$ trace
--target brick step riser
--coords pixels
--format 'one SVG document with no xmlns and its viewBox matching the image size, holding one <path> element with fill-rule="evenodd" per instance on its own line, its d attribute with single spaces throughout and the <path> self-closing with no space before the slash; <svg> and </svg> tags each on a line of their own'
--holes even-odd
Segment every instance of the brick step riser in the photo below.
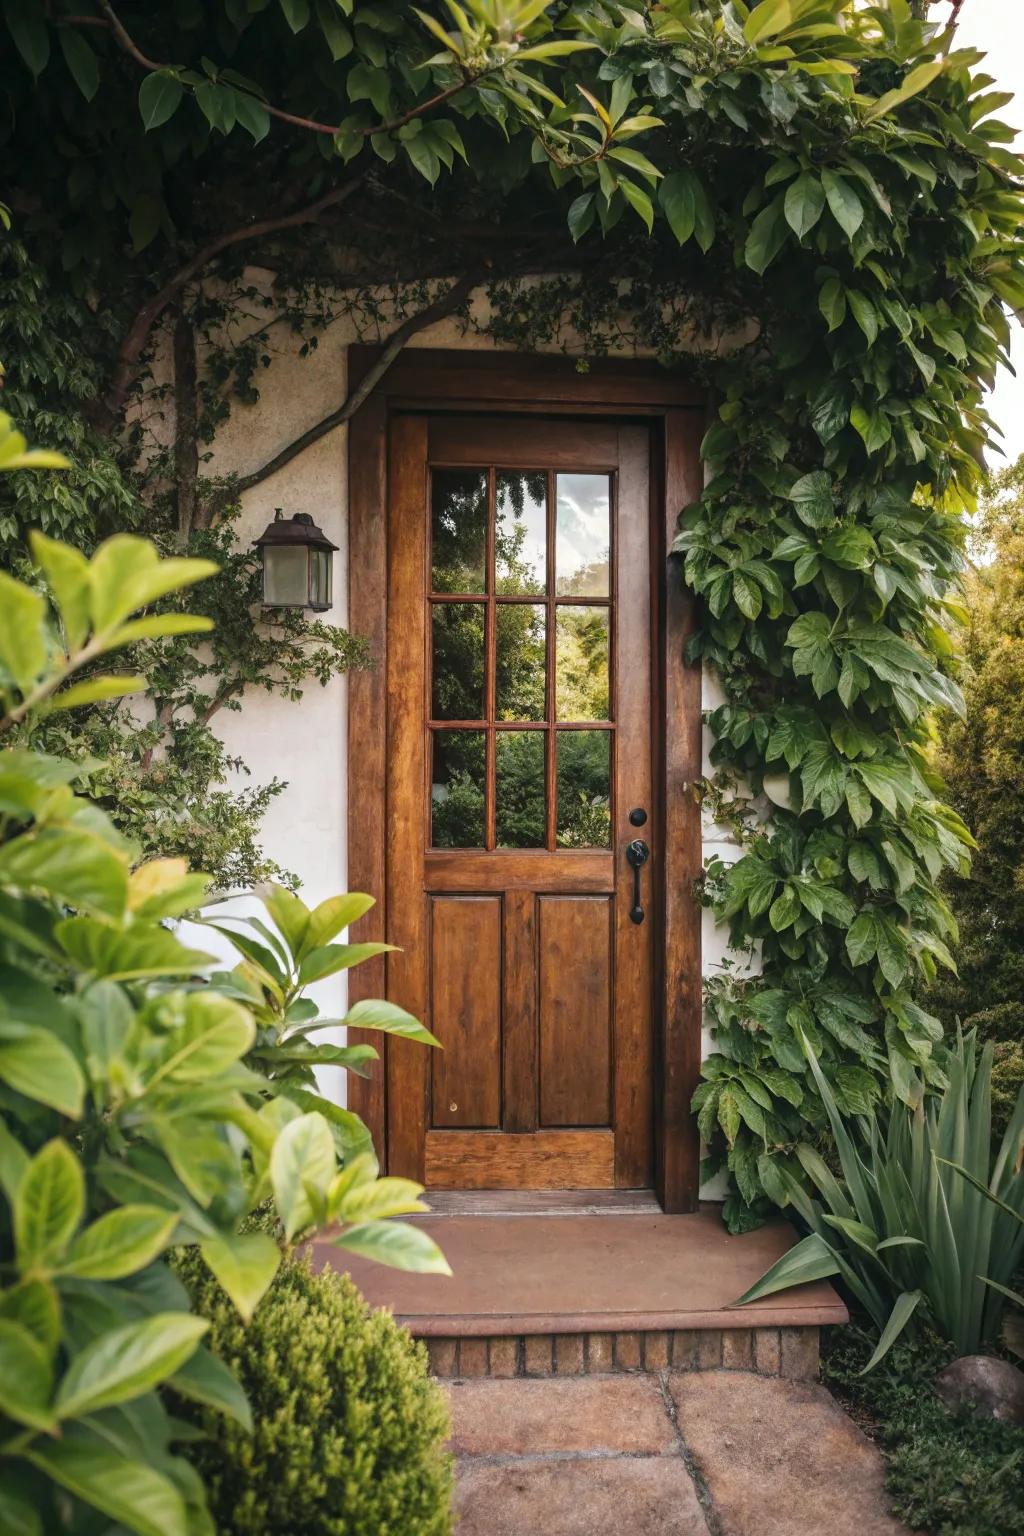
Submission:
<svg viewBox="0 0 1024 1536">
<path fill-rule="evenodd" d="M 672 1370 L 742 1370 L 793 1380 L 817 1380 L 819 1365 L 819 1329 L 807 1327 L 649 1332 L 546 1334 L 497 1337 L 432 1337 L 427 1340 L 431 1373 L 440 1379 L 539 1377 Z"/>
</svg>

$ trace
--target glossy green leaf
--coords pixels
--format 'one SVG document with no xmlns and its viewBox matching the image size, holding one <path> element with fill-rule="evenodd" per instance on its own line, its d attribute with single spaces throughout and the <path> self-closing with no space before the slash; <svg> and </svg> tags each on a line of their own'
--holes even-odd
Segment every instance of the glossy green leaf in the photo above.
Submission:
<svg viewBox="0 0 1024 1536">
<path fill-rule="evenodd" d="M 60 1267 L 60 1274 L 86 1280 L 115 1280 L 130 1275 L 147 1266 L 166 1248 L 177 1225 L 177 1215 L 160 1207 L 137 1204 L 128 1204 L 102 1215 L 82 1231 L 72 1244 Z"/>
<path fill-rule="evenodd" d="M 395 1223 L 387 1221 L 366 1221 L 348 1228 L 333 1240 L 335 1246 L 393 1268 L 420 1273 L 450 1275 L 451 1269 L 434 1239 L 425 1231 L 408 1223 Z"/>
<path fill-rule="evenodd" d="M 787 188 L 784 200 L 785 219 L 800 239 L 804 238 L 818 223 L 825 205 L 825 191 L 821 180 L 810 173 L 802 173 Z"/>
<path fill-rule="evenodd" d="M 75 1119 L 81 1116 L 85 1087 L 85 1081 L 77 1060 L 68 1047 L 54 1034 L 45 1029 L 5 1023 L 0 1015 L 0 1080 L 19 1093 Z"/>
<path fill-rule="evenodd" d="M 276 1274 L 281 1257 L 277 1244 L 265 1233 L 253 1232 L 244 1234 L 224 1234 L 204 1239 L 200 1245 L 200 1251 L 205 1262 L 246 1322 L 250 1321 L 259 1302 Z M 330 1163 L 333 1168 L 333 1144 Z"/>
<path fill-rule="evenodd" d="M 859 196 L 847 179 L 834 171 L 824 168 L 821 174 L 821 180 L 828 206 L 836 220 L 848 238 L 852 239 L 857 233 L 864 219 L 864 208 Z"/>
<path fill-rule="evenodd" d="M 207 1320 L 184 1313 L 160 1313 L 104 1332 L 73 1357 L 58 1389 L 54 1408 L 60 1419 L 79 1417 L 138 1397 L 173 1375 L 189 1358 L 209 1326 Z"/>
<path fill-rule="evenodd" d="M 22 693 L 27 693 L 42 673 L 46 664 L 48 651 L 45 626 L 45 602 L 42 596 L 0 570 L 0 671 L 5 672 Z"/>
<path fill-rule="evenodd" d="M 51 1364 L 46 1351 L 40 1342 L 21 1325 L 4 1317 L 0 1317 L 0 1409 L 6 1416 L 27 1427 L 44 1431 L 51 1431 L 56 1423 L 51 1405 L 53 1381 Z"/>
<path fill-rule="evenodd" d="M 166 1385 L 181 1396 L 213 1408 L 230 1418 L 251 1435 L 253 1429 L 252 1411 L 245 1392 L 231 1371 L 223 1361 L 200 1344 L 190 1357 L 167 1381 Z"/>
<path fill-rule="evenodd" d="M 270 1173 L 277 1209 L 289 1238 L 310 1225 L 317 1219 L 316 1192 L 322 1192 L 325 1207 L 327 1188 L 335 1171 L 336 1161 L 334 1141 L 328 1123 L 321 1114 L 312 1111 L 286 1125 L 276 1139 L 271 1156 Z"/>
<path fill-rule="evenodd" d="M 373 1030 L 441 1048 L 441 1042 L 407 1011 L 388 1001 L 377 999 L 365 999 L 354 1004 L 345 1017 L 344 1023 L 348 1027 Z"/>
<path fill-rule="evenodd" d="M 99 68 L 97 56 L 82 33 L 71 25 L 59 28 L 58 34 L 61 48 L 68 70 L 86 101 L 91 101 L 99 88 Z"/>
<path fill-rule="evenodd" d="M 81 1165 L 70 1147 L 62 1140 L 52 1139 L 28 1163 L 18 1185 L 13 1214 L 16 1252 L 21 1272 L 52 1267 L 59 1261 L 81 1222 L 85 1207 L 85 1189 Z"/>
<path fill-rule="evenodd" d="M 795 1245 L 732 1305 L 744 1305 L 791 1286 L 834 1276 L 840 1272 L 840 1267 L 827 1243 L 816 1233 L 811 1233 Z"/>
<path fill-rule="evenodd" d="M 138 101 L 140 113 L 146 132 L 161 126 L 173 116 L 183 98 L 184 88 L 180 80 L 170 72 L 161 70 L 146 76 L 140 85 Z"/>
<path fill-rule="evenodd" d="M 190 1525 L 182 1495 L 168 1479 L 145 1464 L 130 1460 L 93 1442 L 65 1441 L 45 1441 L 37 1439 L 24 1454 L 26 1460 L 76 1497 L 139 1536 L 191 1536 Z"/>
</svg>

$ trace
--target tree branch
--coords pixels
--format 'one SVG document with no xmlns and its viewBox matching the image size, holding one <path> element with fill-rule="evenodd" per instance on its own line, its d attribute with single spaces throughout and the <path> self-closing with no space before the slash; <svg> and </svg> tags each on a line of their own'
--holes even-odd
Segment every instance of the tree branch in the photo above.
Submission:
<svg viewBox="0 0 1024 1536">
<path fill-rule="evenodd" d="M 379 356 L 356 387 L 350 392 L 344 403 L 307 430 L 258 469 L 238 479 L 229 489 L 233 499 L 256 486 L 284 467 L 307 448 L 338 426 L 350 420 L 388 370 L 411 336 L 458 310 L 483 275 L 477 270 L 464 274 L 443 294 L 422 310 L 407 318 L 388 338 Z"/>
<path fill-rule="evenodd" d="M 195 337 L 190 318 L 179 308 L 175 316 L 173 341 L 175 418 L 174 446 L 174 477 L 179 540 L 184 549 L 195 523 L 198 493 L 198 422 L 197 375 Z"/>
<path fill-rule="evenodd" d="M 392 132 L 443 104 L 477 81 L 504 68 L 507 61 L 502 60 L 471 76 L 464 75 L 462 80 L 390 120 L 358 130 L 363 138 L 382 133 Z M 102 24 L 109 26 L 121 48 L 141 67 L 150 72 L 159 72 L 173 67 L 148 58 L 138 47 L 115 12 L 109 0 L 97 0 L 108 21 Z M 313 132 L 334 136 L 339 130 L 339 125 L 325 123 L 291 113 L 268 102 L 254 92 L 247 92 L 274 118 Z M 235 89 L 245 89 L 236 85 Z"/>
<path fill-rule="evenodd" d="M 361 178 L 356 178 L 323 195 L 299 210 L 253 222 L 218 236 L 203 246 L 140 308 L 122 342 L 110 387 L 102 402 L 103 417 L 108 426 L 118 419 L 123 409 L 141 356 L 156 321 L 185 284 L 194 278 L 220 253 L 238 244 L 314 221 L 328 208 L 338 206 L 354 193 L 361 183 Z"/>
</svg>

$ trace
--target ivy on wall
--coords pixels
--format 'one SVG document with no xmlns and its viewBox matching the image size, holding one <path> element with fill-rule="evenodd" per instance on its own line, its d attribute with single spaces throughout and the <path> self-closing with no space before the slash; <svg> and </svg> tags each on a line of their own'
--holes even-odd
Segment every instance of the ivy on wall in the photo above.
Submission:
<svg viewBox="0 0 1024 1536">
<path fill-rule="evenodd" d="M 849 1114 L 867 1110 L 882 1092 L 913 1103 L 942 1073 L 941 1032 L 924 993 L 938 968 L 952 964 L 955 931 L 937 882 L 967 858 L 970 834 L 944 803 L 926 752 L 936 709 L 957 709 L 955 627 L 966 514 L 972 507 L 989 422 L 982 407 L 1008 334 L 1005 306 L 1024 307 L 1021 177 L 1011 133 L 994 115 L 1008 99 L 978 70 L 979 56 L 927 21 L 926 3 L 851 0 L 672 0 L 629 7 L 612 4 L 343 5 L 346 41 L 306 5 L 240 17 L 230 4 L 213 36 L 189 43 L 189 26 L 140 40 L 146 20 L 103 3 L 91 36 L 117 84 L 115 126 L 138 110 L 161 150 L 130 197 L 132 295 L 143 303 L 106 357 L 97 342 L 105 412 L 126 386 L 125 359 L 146 357 L 139 322 L 170 286 L 195 319 L 197 273 L 223 272 L 225 241 L 253 240 L 248 258 L 350 293 L 386 264 L 389 280 L 487 272 L 494 307 L 487 329 L 501 341 L 561 340 L 583 358 L 640 343 L 707 384 L 717 411 L 703 446 L 709 481 L 700 503 L 683 511 L 677 547 L 682 577 L 701 600 L 691 652 L 718 672 L 727 701 L 713 713 L 715 781 L 708 800 L 738 828 L 744 856 L 730 868 L 713 867 L 705 890 L 740 954 L 757 955 L 709 983 L 707 1005 L 718 1051 L 698 1089 L 696 1111 L 713 1162 L 728 1163 L 736 1227 L 782 1196 L 779 1168 L 824 1122 L 799 1037 L 819 1055 Z M 218 184 L 232 205 L 286 173 L 314 204 L 295 202 L 258 243 L 248 225 L 219 244 L 210 222 Z M 79 208 L 69 262 L 89 268 L 90 243 L 104 238 L 88 207 Z M 185 147 L 201 166 L 203 197 L 190 225 L 180 192 L 190 172 Z M 316 333 L 315 305 L 281 301 L 293 329 Z M 287 219 L 309 223 L 345 213 L 289 247 Z M 204 75 L 172 61 L 203 46 Z M 236 50 L 231 76 L 206 55 Z M 315 70 L 288 66 L 328 50 Z M 46 214 L 27 216 L 37 246 Z M 719 341 L 723 329 L 741 338 L 731 351 Z"/>
</svg>

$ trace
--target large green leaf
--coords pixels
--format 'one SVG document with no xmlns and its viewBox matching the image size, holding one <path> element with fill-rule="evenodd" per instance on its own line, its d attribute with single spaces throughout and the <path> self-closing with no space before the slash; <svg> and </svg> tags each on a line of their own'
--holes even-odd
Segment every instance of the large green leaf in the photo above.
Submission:
<svg viewBox="0 0 1024 1536">
<path fill-rule="evenodd" d="M 849 239 L 853 239 L 864 219 L 864 208 L 859 196 L 847 180 L 842 176 L 826 168 L 822 170 L 821 179 L 828 205 L 833 215 Z"/>
<path fill-rule="evenodd" d="M 51 1404 L 53 1381 L 51 1364 L 44 1346 L 19 1323 L 0 1317 L 0 1411 L 17 1422 L 30 1428 L 48 1431 L 54 1427 L 55 1419 Z"/>
<path fill-rule="evenodd" d="M 81 1116 L 85 1086 L 83 1074 L 72 1052 L 57 1036 L 44 1029 L 8 1023 L 0 1016 L 0 1079 L 17 1092 L 77 1120 Z"/>
<path fill-rule="evenodd" d="M 352 1224 L 385 1219 L 401 1215 L 422 1212 L 428 1209 L 420 1198 L 424 1189 L 419 1183 L 403 1178 L 390 1176 L 381 1178 L 360 1180 L 346 1190 L 338 1202 L 332 1202 L 331 1213 L 335 1219 Z"/>
<path fill-rule="evenodd" d="M 860 1374 L 865 1374 L 874 1368 L 886 1354 L 906 1327 L 911 1317 L 922 1299 L 922 1293 L 916 1290 L 902 1293 L 898 1296 L 888 1320 L 882 1330 L 878 1344 Z"/>
<path fill-rule="evenodd" d="M 811 1233 L 795 1245 L 732 1305 L 744 1305 L 792 1286 L 834 1276 L 840 1272 L 840 1266 L 832 1250 L 819 1234 Z"/>
<path fill-rule="evenodd" d="M 129 929 L 118 929 L 90 918 L 73 916 L 58 923 L 55 932 L 59 944 L 67 956 L 84 972 L 112 980 L 136 980 L 148 977 L 189 976 L 212 965 L 214 957 L 207 953 L 186 948 L 170 931 L 155 924 L 138 924 Z"/>
<path fill-rule="evenodd" d="M 298 959 L 304 959 L 311 951 L 327 944 L 341 932 L 355 922 L 373 907 L 375 898 L 355 891 L 328 898 L 310 912 L 307 926 L 299 947 L 295 952 Z"/>
<path fill-rule="evenodd" d="M 66 645 L 72 651 L 80 647 L 88 634 L 90 580 L 88 559 L 78 550 L 48 537 L 37 530 L 31 530 L 29 536 L 30 547 L 35 562 L 43 572 L 59 612 Z"/>
<path fill-rule="evenodd" d="M 29 1279 L 0 1291 L 0 1316 L 20 1326 L 39 1343 L 48 1358 L 55 1356 L 61 1337 L 61 1309 L 57 1292 L 49 1281 Z"/>
<path fill-rule="evenodd" d="M 73 1357 L 59 1386 L 55 1405 L 56 1413 L 62 1419 L 77 1417 L 139 1397 L 175 1373 L 192 1354 L 210 1323 L 191 1314 L 167 1312 L 105 1332 Z"/>
<path fill-rule="evenodd" d="M 43 596 L 0 570 L 0 685 L 5 676 L 23 693 L 27 693 L 43 672 L 47 662 L 48 651 L 45 622 L 46 606 Z"/>
<path fill-rule="evenodd" d="M 408 1223 L 373 1220 L 350 1227 L 333 1240 L 335 1245 L 381 1264 L 403 1270 L 421 1273 L 451 1275 L 451 1269 L 433 1238 L 421 1228 Z"/>
<path fill-rule="evenodd" d="M 346 1026 L 383 1032 L 441 1048 L 441 1044 L 434 1035 L 409 1013 L 394 1003 L 377 999 L 364 999 L 353 1005 L 343 1021 Z"/>
<path fill-rule="evenodd" d="M 821 181 L 811 173 L 805 172 L 791 182 L 785 193 L 784 210 L 787 223 L 801 239 L 812 230 L 820 218 L 825 205 L 825 192 Z"/>
<path fill-rule="evenodd" d="M 242 1234 L 222 1234 L 204 1239 L 200 1244 L 200 1251 L 205 1262 L 246 1322 L 250 1321 L 257 1306 L 272 1281 L 280 1263 L 281 1255 L 277 1245 L 267 1233 L 254 1232 Z M 331 1153 L 333 1165 L 333 1143 Z"/>
<path fill-rule="evenodd" d="M 115 1280 L 134 1273 L 150 1264 L 167 1247 L 178 1221 L 177 1213 L 155 1206 L 130 1204 L 104 1214 L 81 1232 L 72 1245 L 60 1267 L 60 1274 L 88 1280 Z"/>
<path fill-rule="evenodd" d="M 200 1344 L 189 1359 L 165 1383 L 184 1397 L 211 1406 L 230 1417 L 250 1434 L 253 1428 L 252 1412 L 244 1390 L 225 1363 Z"/>
<path fill-rule="evenodd" d="M 14 1205 L 14 1230 L 18 1264 L 22 1272 L 51 1267 L 59 1261 L 81 1221 L 85 1205 L 84 1177 L 80 1163 L 67 1143 L 54 1138 L 44 1146 L 29 1163 L 20 1180 Z"/>
<path fill-rule="evenodd" d="M 794 17 L 794 9 L 793 0 L 760 0 L 759 4 L 755 5 L 744 23 L 743 32 L 748 43 L 755 46 L 780 33 L 792 24 Z"/>
<path fill-rule="evenodd" d="M 779 196 L 758 214 L 752 225 L 746 242 L 744 254 L 746 265 L 761 276 L 786 243 L 788 228 L 784 206 L 784 196 Z"/>
<path fill-rule="evenodd" d="M 372 942 L 353 944 L 330 944 L 312 949 L 308 948 L 308 934 L 304 957 L 299 968 L 298 979 L 301 985 L 305 986 L 395 949 L 394 945 Z"/>
<path fill-rule="evenodd" d="M 325 1208 L 327 1188 L 336 1168 L 335 1144 L 329 1125 L 321 1114 L 312 1112 L 290 1122 L 278 1135 L 271 1154 L 270 1173 L 278 1211 L 289 1238 L 319 1218 L 315 1202 L 318 1191 L 322 1193 Z"/>
<path fill-rule="evenodd" d="M 200 1083 L 208 1081 L 238 1061 L 250 1047 L 255 1039 L 256 1027 L 251 1015 L 236 1002 L 212 992 L 189 993 L 185 1001 L 182 1027 L 171 1035 L 148 1080 L 147 1088 L 169 1079 L 182 1083 Z"/>
<path fill-rule="evenodd" d="M 127 894 L 128 866 L 126 858 L 104 838 L 73 827 L 44 827 L 15 838 L 0 848 L 0 883 L 27 891 L 41 892 L 67 905 L 116 917 L 123 913 Z"/>
<path fill-rule="evenodd" d="M 100 545 L 91 562 L 91 614 L 95 630 L 112 634 L 116 627 L 133 613 L 167 594 L 216 574 L 217 566 L 209 560 L 185 558 L 160 558 L 155 547 L 149 540 L 129 534 L 115 534 Z M 157 126 L 151 121 L 146 127 Z M 150 76 L 154 80 L 166 77 Z"/>
<path fill-rule="evenodd" d="M 33 1475 L 27 1467 L 21 1467 L 10 1459 L 4 1475 L 4 1485 L 0 1487 L 0 1529 L 8 1536 L 46 1536 L 37 1506 Z"/>
<path fill-rule="evenodd" d="M 35 1441 L 23 1454 L 30 1463 L 78 1498 L 140 1536 L 191 1536 L 185 1504 L 180 1493 L 169 1480 L 145 1464 L 127 1459 L 95 1443 L 66 1439 L 61 1441 Z"/>
</svg>

